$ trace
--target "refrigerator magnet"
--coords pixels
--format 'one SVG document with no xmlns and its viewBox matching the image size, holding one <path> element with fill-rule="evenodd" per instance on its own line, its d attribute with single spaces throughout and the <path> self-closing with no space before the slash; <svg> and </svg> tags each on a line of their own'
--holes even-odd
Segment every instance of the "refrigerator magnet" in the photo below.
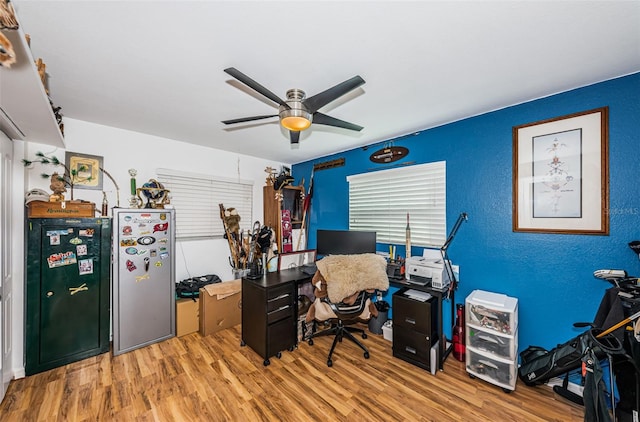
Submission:
<svg viewBox="0 0 640 422">
<path fill-rule="evenodd" d="M 134 261 L 128 260 L 126 262 L 126 266 L 128 271 L 131 272 L 137 269 L 137 268 L 133 262 Z"/>
<path fill-rule="evenodd" d="M 60 245 L 60 235 L 56 233 L 56 234 L 49 235 L 49 239 L 50 245 Z"/>
<path fill-rule="evenodd" d="M 54 268 L 74 264 L 77 262 L 75 253 L 69 250 L 68 252 L 52 254 L 47 259 L 48 264 L 49 268 Z"/>
<path fill-rule="evenodd" d="M 155 224 L 153 228 L 153 233 L 160 232 L 166 232 L 168 229 L 168 223 L 164 223 L 160 224 Z"/>
<path fill-rule="evenodd" d="M 83 229 L 79 230 L 79 236 L 92 237 L 93 237 L 94 233 L 95 233 L 95 229 L 91 228 L 86 228 L 88 229 Z"/>
<path fill-rule="evenodd" d="M 79 260 L 78 264 L 79 268 L 79 275 L 82 275 L 93 274 L 93 260 L 94 259 L 90 258 L 89 259 L 85 259 Z"/>
<path fill-rule="evenodd" d="M 86 256 L 88 252 L 88 249 L 86 244 L 81 244 L 76 246 L 76 252 L 77 256 Z"/>
</svg>

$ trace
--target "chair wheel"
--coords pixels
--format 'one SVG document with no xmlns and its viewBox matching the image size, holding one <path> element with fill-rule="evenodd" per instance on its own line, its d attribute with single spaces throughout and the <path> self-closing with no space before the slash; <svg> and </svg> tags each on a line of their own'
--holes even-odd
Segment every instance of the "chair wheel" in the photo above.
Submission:
<svg viewBox="0 0 640 422">
<path fill-rule="evenodd" d="M 280 352 L 279 351 L 276 355 L 277 358 L 280 359 L 281 359 L 282 353 Z"/>
<path fill-rule="evenodd" d="M 327 365 L 328 367 L 332 367 L 333 363 L 331 359 L 330 359 L 328 360 L 327 361 Z"/>
<path fill-rule="evenodd" d="M 244 340 L 243 339 L 240 343 L 241 348 L 242 347 L 246 346 L 246 344 Z"/>
<path fill-rule="evenodd" d="M 309 339 L 308 342 L 309 345 L 312 346 L 314 345 L 313 339 Z"/>
<path fill-rule="evenodd" d="M 367 337 L 368 337 L 366 333 L 362 333 L 362 337 L 363 339 L 367 339 Z"/>
<path fill-rule="evenodd" d="M 266 366 L 270 365 L 270 361 L 269 359 L 265 359 L 263 362 L 263 365 Z"/>
<path fill-rule="evenodd" d="M 369 352 L 364 352 L 364 357 L 365 359 L 369 359 L 370 357 Z"/>
</svg>

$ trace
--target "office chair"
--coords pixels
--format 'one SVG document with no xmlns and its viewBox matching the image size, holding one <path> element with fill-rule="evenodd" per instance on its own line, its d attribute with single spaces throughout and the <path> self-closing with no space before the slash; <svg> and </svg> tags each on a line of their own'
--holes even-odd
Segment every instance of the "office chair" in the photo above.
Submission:
<svg viewBox="0 0 640 422">
<path fill-rule="evenodd" d="M 367 335 L 363 329 L 347 326 L 354 322 L 363 321 L 360 317 L 367 308 L 370 302 L 369 299 L 370 294 L 364 290 L 359 292 L 353 304 L 347 304 L 343 302 L 335 303 L 331 302 L 327 296 L 320 300 L 329 306 L 335 315 L 335 318 L 331 318 L 326 321 L 332 321 L 332 327 L 319 332 L 315 332 L 309 337 L 308 343 L 311 347 L 314 344 L 313 339 L 317 337 L 335 335 L 327 360 L 328 368 L 333 366 L 332 356 L 338 342 L 342 342 L 342 338 L 347 338 L 359 346 L 364 352 L 364 358 L 367 359 L 370 357 L 368 349 L 351 333 L 355 332 L 360 333 L 363 339 L 367 339 Z"/>
</svg>

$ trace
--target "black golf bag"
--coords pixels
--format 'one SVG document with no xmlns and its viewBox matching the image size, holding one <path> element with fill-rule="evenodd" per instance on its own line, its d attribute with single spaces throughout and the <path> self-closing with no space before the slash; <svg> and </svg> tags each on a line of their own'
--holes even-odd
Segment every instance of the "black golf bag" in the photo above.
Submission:
<svg viewBox="0 0 640 422">
<path fill-rule="evenodd" d="M 601 379 L 594 383 L 594 373 L 602 372 L 598 361 L 608 358 L 610 375 L 609 395 L 614 389 L 613 382 L 614 378 L 619 395 L 619 402 L 614 406 L 614 396 L 611 397 L 614 421 L 627 422 L 635 421 L 640 410 L 640 343 L 634 336 L 633 332 L 621 327 L 601 336 L 605 329 L 593 327 L 613 327 L 640 311 L 640 287 L 634 278 L 632 284 L 616 281 L 617 286 L 606 291 L 593 323 L 576 323 L 576 327 L 591 326 L 589 330 L 572 339 L 549 350 L 536 346 L 531 346 L 520 353 L 521 364 L 518 373 L 520 380 L 530 387 L 545 383 L 552 378 L 563 376 L 563 384 L 554 386 L 554 392 L 574 402 L 585 406 L 585 420 L 608 420 L 608 412 L 603 407 L 605 386 Z M 584 362 L 587 371 L 583 373 L 584 391 L 582 397 L 568 390 L 569 373 L 582 367 Z"/>
<path fill-rule="evenodd" d="M 538 346 L 531 346 L 520 353 L 521 364 L 518 371 L 519 378 L 528 386 L 533 386 L 542 384 L 554 377 L 580 367 L 583 347 L 580 335 L 567 342 L 551 350 L 546 350 Z"/>
<path fill-rule="evenodd" d="M 565 343 L 561 344 L 549 351 L 537 346 L 531 346 L 520 353 L 521 365 L 518 371 L 519 378 L 528 386 L 533 386 L 542 384 L 553 378 L 581 367 L 582 363 L 582 358 L 588 349 L 593 349 L 599 359 L 605 358 L 608 353 L 619 353 L 623 347 L 615 336 L 608 334 L 599 339 L 595 337 L 604 330 L 595 328 L 591 329 Z"/>
</svg>

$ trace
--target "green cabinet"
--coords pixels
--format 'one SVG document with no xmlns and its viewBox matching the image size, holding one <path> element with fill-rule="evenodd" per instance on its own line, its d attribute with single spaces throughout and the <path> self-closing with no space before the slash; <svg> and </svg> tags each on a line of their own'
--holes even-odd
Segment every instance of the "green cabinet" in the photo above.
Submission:
<svg viewBox="0 0 640 422">
<path fill-rule="evenodd" d="M 26 261 L 25 324 L 25 372 L 30 375 L 109 351 L 111 220 L 106 218 L 31 218 L 26 221 L 25 251 Z"/>
</svg>

